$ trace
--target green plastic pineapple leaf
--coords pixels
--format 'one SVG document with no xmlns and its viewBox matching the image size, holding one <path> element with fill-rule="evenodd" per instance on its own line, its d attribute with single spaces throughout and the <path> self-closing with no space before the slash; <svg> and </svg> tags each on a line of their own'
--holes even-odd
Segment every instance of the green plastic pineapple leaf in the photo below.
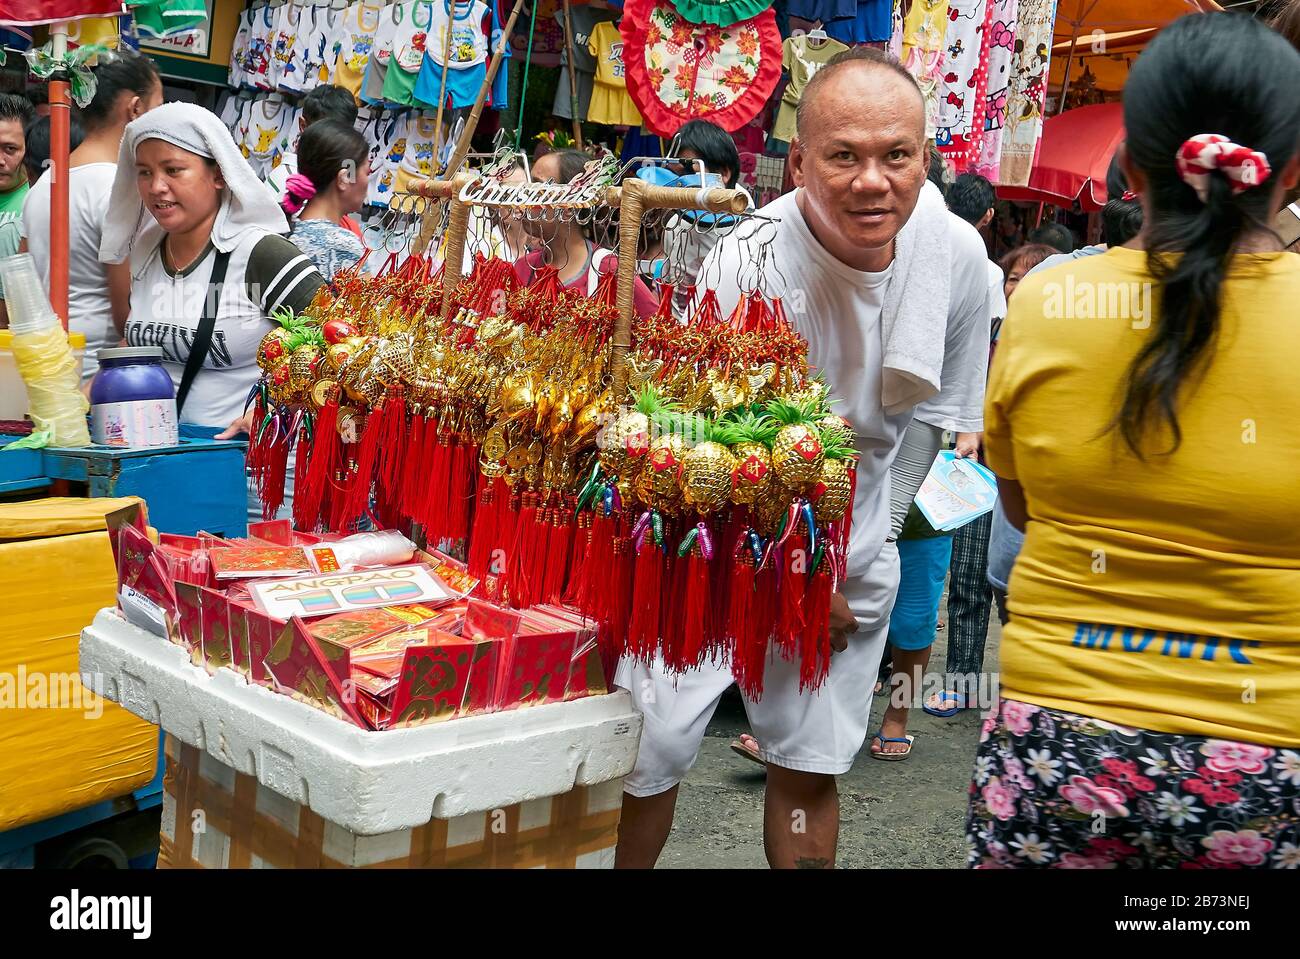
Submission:
<svg viewBox="0 0 1300 959">
<path fill-rule="evenodd" d="M 762 411 L 762 407 L 754 406 L 745 408 L 739 408 L 733 412 L 729 419 L 739 438 L 734 442 L 742 443 L 747 442 L 759 443 L 770 447 L 781 427 L 774 418 Z"/>
<path fill-rule="evenodd" d="M 844 460 L 853 458 L 857 456 L 857 452 L 851 444 L 851 437 L 845 436 L 843 430 L 836 428 L 819 430 L 819 436 L 825 457 L 829 460 Z"/>
<path fill-rule="evenodd" d="M 766 412 L 782 426 L 809 423 L 816 418 L 818 404 L 814 401 L 806 400 L 793 400 L 782 398 L 774 398 L 765 405 Z"/>
</svg>

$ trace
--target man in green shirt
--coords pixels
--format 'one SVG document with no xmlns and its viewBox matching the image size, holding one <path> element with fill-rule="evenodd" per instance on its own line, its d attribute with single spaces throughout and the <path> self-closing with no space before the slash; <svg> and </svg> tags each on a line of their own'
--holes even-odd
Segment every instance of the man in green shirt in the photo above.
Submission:
<svg viewBox="0 0 1300 959">
<path fill-rule="evenodd" d="M 24 161 L 26 150 L 25 128 L 35 117 L 35 109 L 29 100 L 19 94 L 0 94 L 0 259 L 17 254 L 21 240 L 21 220 L 24 200 L 29 190 L 29 183 Z M 4 309 L 3 288 L 0 286 L 0 326 L 7 326 L 7 313 Z"/>
<path fill-rule="evenodd" d="M 29 186 L 23 161 L 26 151 L 24 129 L 35 117 L 34 107 L 24 96 L 11 94 L 0 94 L 0 222 L 21 216 L 23 201 L 28 191 Z"/>
</svg>

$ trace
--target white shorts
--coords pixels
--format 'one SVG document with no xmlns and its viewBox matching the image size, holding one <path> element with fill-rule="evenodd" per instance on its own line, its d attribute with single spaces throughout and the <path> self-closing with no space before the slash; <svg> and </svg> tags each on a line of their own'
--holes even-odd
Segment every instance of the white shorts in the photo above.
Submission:
<svg viewBox="0 0 1300 959">
<path fill-rule="evenodd" d="M 887 634 L 887 617 L 860 617 L 859 631 L 848 637 L 848 648 L 833 655 L 827 681 L 815 692 L 799 692 L 799 664 L 770 653 L 764 675 L 763 696 L 757 702 L 744 695 L 746 713 L 764 761 L 791 770 L 833 775 L 846 773 L 866 740 L 875 682 Z M 709 722 L 723 693 L 734 681 L 729 666 L 707 665 L 679 676 L 668 673 L 658 657 L 652 665 L 627 659 L 620 661 L 615 683 L 630 691 L 645 720 L 636 766 L 624 782 L 624 791 L 638 797 L 660 794 L 681 782 L 695 761 Z M 881 590 L 896 591 L 898 571 L 896 551 L 890 543 L 872 568 L 872 576 L 843 584 L 851 608 L 877 609 Z"/>
</svg>

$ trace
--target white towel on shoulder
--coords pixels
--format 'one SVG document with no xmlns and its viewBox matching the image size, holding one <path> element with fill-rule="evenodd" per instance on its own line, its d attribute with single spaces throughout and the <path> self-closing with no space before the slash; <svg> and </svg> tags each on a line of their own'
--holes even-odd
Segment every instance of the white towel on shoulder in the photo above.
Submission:
<svg viewBox="0 0 1300 959">
<path fill-rule="evenodd" d="M 887 283 L 882 314 L 883 363 L 882 404 L 887 415 L 901 412 L 939 393 L 948 325 L 952 262 L 948 230 L 948 212 L 941 192 L 929 181 L 923 187 L 915 209 L 897 237 L 890 278 Z"/>
<path fill-rule="evenodd" d="M 101 262 L 121 263 L 134 253 L 150 254 L 162 240 L 164 232 L 145 208 L 137 187 L 136 147 L 146 139 L 160 139 L 217 162 L 227 189 L 213 227 L 212 242 L 218 251 L 232 251 L 249 230 L 287 235 L 290 227 L 281 208 L 235 145 L 229 129 L 212 112 L 190 103 L 168 103 L 148 112 L 126 125 L 99 252 Z"/>
</svg>

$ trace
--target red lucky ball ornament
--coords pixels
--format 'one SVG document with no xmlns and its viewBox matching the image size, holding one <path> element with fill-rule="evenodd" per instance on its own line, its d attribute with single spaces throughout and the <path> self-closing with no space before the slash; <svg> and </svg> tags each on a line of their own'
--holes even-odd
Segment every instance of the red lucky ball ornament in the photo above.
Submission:
<svg viewBox="0 0 1300 959">
<path fill-rule="evenodd" d="M 341 342 L 348 337 L 358 335 L 358 330 L 352 323 L 341 319 L 329 319 L 322 326 L 322 333 L 327 343 L 333 345 Z"/>
<path fill-rule="evenodd" d="M 683 123 L 693 119 L 707 119 L 730 132 L 738 129 L 755 117 L 766 103 L 780 77 L 782 56 L 781 39 L 772 9 L 725 27 L 709 23 L 695 24 L 684 18 L 667 0 L 627 0 L 620 29 L 624 44 L 623 57 L 628 92 L 642 116 L 644 127 L 657 136 L 672 137 Z"/>
</svg>

